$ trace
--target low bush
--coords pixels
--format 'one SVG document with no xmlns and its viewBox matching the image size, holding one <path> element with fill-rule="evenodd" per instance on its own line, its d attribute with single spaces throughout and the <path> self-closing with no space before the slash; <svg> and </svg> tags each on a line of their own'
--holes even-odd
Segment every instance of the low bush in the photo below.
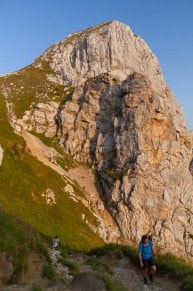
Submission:
<svg viewBox="0 0 193 291">
<path fill-rule="evenodd" d="M 158 255 L 157 260 L 157 265 L 160 271 L 161 270 L 162 272 L 166 272 L 173 277 L 179 280 L 184 290 L 192 291 L 193 289 L 193 266 L 190 265 L 183 260 L 179 258 L 178 258 L 173 255 L 169 253 L 165 253 L 167 254 L 162 254 Z"/>
<path fill-rule="evenodd" d="M 52 265 L 45 265 L 43 268 L 42 277 L 46 278 L 50 280 L 53 280 L 55 277 L 55 273 L 52 267 L 50 266 Z"/>
<path fill-rule="evenodd" d="M 64 266 L 66 266 L 68 268 L 70 276 L 71 275 L 76 275 L 74 274 L 78 273 L 79 269 L 79 267 L 78 263 L 68 259 L 64 258 L 61 257 L 58 261 L 60 263 Z"/>
</svg>

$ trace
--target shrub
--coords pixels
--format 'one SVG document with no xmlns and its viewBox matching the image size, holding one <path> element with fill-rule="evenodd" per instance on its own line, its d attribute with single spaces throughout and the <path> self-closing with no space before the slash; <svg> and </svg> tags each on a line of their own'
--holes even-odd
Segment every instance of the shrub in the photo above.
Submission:
<svg viewBox="0 0 193 291">
<path fill-rule="evenodd" d="M 179 258 L 178 258 L 173 255 L 169 253 L 165 253 L 167 254 L 158 255 L 158 257 L 157 264 L 160 270 L 165 272 L 169 272 L 171 276 L 175 277 L 177 279 L 181 282 L 182 286 L 185 290 L 193 290 L 193 266 L 191 266 L 183 260 Z"/>
<path fill-rule="evenodd" d="M 51 265 L 47 265 L 43 267 L 42 277 L 44 277 L 50 280 L 53 280 L 55 278 L 55 274 L 53 269 L 52 269 Z"/>
<path fill-rule="evenodd" d="M 79 266 L 77 262 L 74 262 L 68 259 L 62 258 L 62 257 L 57 261 L 60 263 L 64 266 L 66 266 L 69 270 L 69 274 L 72 275 L 76 275 L 74 274 L 78 273 L 79 269 Z"/>
<path fill-rule="evenodd" d="M 44 288 L 38 285 L 36 285 L 34 284 L 31 289 L 31 291 L 44 291 Z"/>
</svg>

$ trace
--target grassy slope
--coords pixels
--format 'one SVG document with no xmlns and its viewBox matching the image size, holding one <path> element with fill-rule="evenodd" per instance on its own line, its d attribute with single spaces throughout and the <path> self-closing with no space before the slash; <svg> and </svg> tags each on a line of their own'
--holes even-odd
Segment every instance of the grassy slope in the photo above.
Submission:
<svg viewBox="0 0 193 291">
<path fill-rule="evenodd" d="M 36 69 L 31 66 L 29 66 L 17 72 L 0 78 L 0 88 L 6 88 L 7 93 L 9 98 L 14 105 L 14 113 L 16 114 L 17 118 L 21 118 L 25 110 L 28 110 L 32 102 L 38 102 L 57 101 L 62 104 L 69 97 L 69 93 L 72 93 L 74 89 L 73 87 L 65 87 L 62 85 L 54 83 L 55 82 L 48 81 L 47 76 L 48 74 L 54 76 L 55 72 L 48 68 L 48 64 L 44 61 L 41 61 L 42 69 Z"/>
<path fill-rule="evenodd" d="M 4 251 L 10 255 L 13 261 L 14 270 L 12 278 L 12 282 L 16 282 L 18 278 L 21 274 L 22 272 L 25 268 L 25 259 L 27 252 L 28 247 L 27 245 L 27 241 L 24 233 L 17 223 L 15 223 L 13 219 L 10 217 L 8 217 L 1 209 L 0 214 L 0 226 L 1 224 L 0 233 L 0 252 Z"/>
<path fill-rule="evenodd" d="M 50 168 L 45 166 L 27 152 L 25 148 L 25 144 L 23 139 L 14 133 L 8 122 L 4 97 L 0 94 L 0 143 L 4 151 L 4 156 L 2 165 L 0 168 L 0 203 L 5 210 L 33 226 L 36 229 L 43 234 L 51 237 L 56 234 L 60 237 L 62 243 L 76 249 L 87 250 L 96 245 L 102 245 L 102 241 L 91 231 L 86 223 L 82 219 L 82 213 L 86 214 L 86 218 L 92 223 L 96 223 L 95 219 L 82 203 L 76 203 L 70 199 L 68 194 L 63 190 L 66 184 L 65 180 Z M 34 88 L 36 86 L 36 94 L 40 87 L 41 89 L 37 94 L 41 94 L 42 86 L 37 82 L 32 84 L 32 79 L 35 78 L 41 82 L 45 82 L 43 76 L 34 76 L 34 71 L 28 68 L 26 76 L 23 71 L 20 75 L 10 75 L 0 80 L 0 85 L 3 83 L 6 87 L 10 88 L 9 94 L 12 102 L 14 102 L 17 115 L 19 118 L 21 113 L 28 109 L 29 95 L 30 86 Z M 46 189 L 51 189 L 55 194 L 57 203 L 51 206 L 47 205 L 42 195 Z M 29 102 L 34 101 L 36 97 L 34 94 Z M 28 85 L 26 82 L 27 79 L 31 79 Z M 27 86 L 25 90 L 18 88 Z M 34 93 L 34 89 L 30 91 Z M 59 93 L 58 98 L 61 97 Z M 26 98 L 28 100 L 23 102 Z"/>
</svg>

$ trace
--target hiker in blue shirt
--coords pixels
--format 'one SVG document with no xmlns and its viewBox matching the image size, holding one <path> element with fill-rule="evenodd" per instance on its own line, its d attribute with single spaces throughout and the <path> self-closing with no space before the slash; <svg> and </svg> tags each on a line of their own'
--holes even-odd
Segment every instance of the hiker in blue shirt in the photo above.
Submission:
<svg viewBox="0 0 193 291">
<path fill-rule="evenodd" d="M 148 283 L 148 279 L 147 279 L 149 276 L 150 282 L 153 282 L 153 277 L 156 271 L 156 266 L 154 260 L 153 244 L 151 240 L 147 235 L 143 235 L 139 244 L 138 249 L 139 257 L 140 267 L 143 268 L 143 274 L 144 284 L 146 284 Z"/>
</svg>

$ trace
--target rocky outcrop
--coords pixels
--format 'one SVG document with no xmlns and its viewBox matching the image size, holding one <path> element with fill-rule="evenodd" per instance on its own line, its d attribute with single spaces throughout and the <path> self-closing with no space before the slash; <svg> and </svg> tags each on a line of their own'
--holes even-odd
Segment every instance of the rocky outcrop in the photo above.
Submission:
<svg viewBox="0 0 193 291">
<path fill-rule="evenodd" d="M 71 99 L 61 104 L 54 102 L 39 103 L 32 106 L 24 115 L 20 122 L 21 128 L 27 125 L 28 130 L 34 129 L 49 136 L 58 135 L 61 144 L 69 154 L 78 160 L 89 164 L 97 170 L 98 184 L 102 201 L 116 222 L 121 232 L 124 242 L 138 242 L 142 234 L 151 233 L 158 248 L 164 251 L 169 251 L 193 261 L 193 155 L 192 151 L 193 139 L 192 133 L 186 130 L 184 118 L 181 109 L 172 93 L 164 81 L 158 62 L 156 58 L 142 39 L 134 34 L 126 25 L 113 21 L 71 35 L 59 43 L 51 47 L 33 64 L 33 68 L 40 68 L 42 61 L 48 61 L 55 73 L 55 81 L 76 87 Z"/>
</svg>

